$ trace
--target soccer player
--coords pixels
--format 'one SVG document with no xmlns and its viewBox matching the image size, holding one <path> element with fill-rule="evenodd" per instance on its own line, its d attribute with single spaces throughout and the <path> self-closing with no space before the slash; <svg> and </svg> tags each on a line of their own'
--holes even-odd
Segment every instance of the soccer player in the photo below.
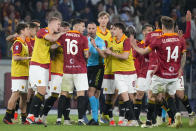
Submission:
<svg viewBox="0 0 196 131">
<path fill-rule="evenodd" d="M 176 112 L 176 106 L 174 100 L 174 96 L 176 92 L 176 87 L 178 78 L 180 77 L 184 67 L 186 60 L 186 47 L 184 39 L 179 37 L 175 32 L 174 34 L 174 22 L 172 18 L 165 16 L 161 17 L 163 35 L 162 35 L 154 40 L 147 48 L 143 49 L 144 48 L 139 48 L 135 43 L 135 41 L 132 41 L 132 45 L 135 50 L 142 55 L 150 53 L 151 51 L 156 49 L 158 58 L 160 65 L 152 79 L 151 87 L 152 91 L 153 94 L 156 95 L 161 92 L 166 92 L 168 95 L 167 100 L 169 109 L 171 110 L 172 114 L 172 118 L 173 120 L 175 115 L 175 122 L 170 126 L 175 127 L 180 127 L 182 124 L 181 118 L 181 114 Z M 154 106 L 152 110 L 156 109 L 154 108 Z"/>
<path fill-rule="evenodd" d="M 99 98 L 102 84 L 104 72 L 104 59 L 105 55 L 103 50 L 105 49 L 105 43 L 101 38 L 96 35 L 96 32 L 97 28 L 95 23 L 93 22 L 92 22 L 88 24 L 87 29 L 88 35 L 89 51 L 90 55 L 88 59 L 87 67 L 87 71 L 89 86 L 88 94 L 91 108 L 92 112 L 92 117 L 94 118 L 90 120 L 88 124 L 89 125 L 99 125 L 98 120 L 99 101 Z"/>
<path fill-rule="evenodd" d="M 30 85 L 33 89 L 34 88 L 36 87 L 37 93 L 33 98 L 31 103 L 29 115 L 28 114 L 27 121 L 30 123 L 34 123 L 38 122 L 39 118 L 38 119 L 38 114 L 40 110 L 40 107 L 44 100 L 44 97 L 46 93 L 46 87 L 50 86 L 49 85 L 49 77 L 50 57 L 50 51 L 49 53 L 50 47 L 53 43 L 54 42 L 56 42 L 63 33 L 61 33 L 55 34 L 60 31 L 59 30 L 61 24 L 61 20 L 60 19 L 55 17 L 51 17 L 48 22 L 48 26 L 47 28 L 43 28 L 38 31 L 35 37 L 35 41 L 34 48 L 31 61 L 30 63 L 29 78 Z"/>
<path fill-rule="evenodd" d="M 42 121 L 45 124 L 47 124 L 47 122 L 46 118 L 48 114 L 48 113 L 54 104 L 58 97 L 60 92 L 61 92 L 61 88 L 63 73 L 63 49 L 60 47 L 58 47 L 58 48 L 52 51 L 51 54 L 51 80 L 49 82 L 49 88 L 48 93 L 47 95 L 49 96 L 45 101 L 43 110 Z M 64 32 L 64 33 L 70 30 L 70 26 L 69 23 L 63 21 L 61 24 L 60 31 L 60 32 Z"/>
<path fill-rule="evenodd" d="M 115 37 L 112 45 L 111 46 L 111 47 L 108 46 L 106 51 L 104 52 L 107 54 L 111 56 L 112 58 L 112 72 L 114 72 L 114 75 L 115 85 L 118 90 L 119 95 L 122 97 L 126 111 L 125 118 L 123 125 L 124 126 L 138 126 L 138 122 L 135 119 L 134 113 L 133 110 L 133 95 L 135 86 L 135 82 L 137 78 L 134 63 L 131 46 L 130 41 L 126 36 L 124 33 L 125 31 L 125 26 L 121 23 L 115 23 L 114 26 L 114 37 Z"/>
<path fill-rule="evenodd" d="M 87 102 L 88 102 L 85 97 L 85 91 L 89 89 L 87 76 L 86 59 L 87 59 L 89 55 L 88 48 L 88 41 L 86 37 L 82 35 L 84 33 L 85 27 L 85 23 L 83 20 L 79 19 L 74 19 L 72 23 L 73 29 L 74 30 L 69 31 L 65 34 L 61 36 L 57 42 L 59 44 L 53 45 L 55 46 L 51 48 L 55 48 L 59 46 L 58 45 L 63 47 L 64 55 L 64 64 L 63 71 L 64 69 L 63 81 L 61 89 L 62 93 L 65 92 L 65 94 L 68 92 L 73 92 L 74 86 L 75 86 L 77 92 L 78 114 L 78 125 L 85 125 L 85 123 L 83 119 L 82 119 L 86 109 Z"/>
<path fill-rule="evenodd" d="M 13 44 L 12 51 L 12 64 L 11 69 L 12 87 L 12 94 L 8 102 L 8 104 L 5 116 L 3 120 L 4 123 L 7 124 L 13 124 L 12 120 L 11 119 L 11 115 L 13 111 L 14 109 L 15 111 L 15 106 L 16 102 L 20 96 L 20 104 L 21 112 L 22 124 L 28 124 L 28 122 L 26 122 L 26 108 L 27 90 L 28 83 L 29 69 L 29 59 L 31 59 L 31 57 L 29 57 L 28 47 L 26 43 L 25 44 L 25 39 L 29 33 L 29 29 L 27 24 L 24 24 L 22 23 L 17 25 L 16 31 L 19 36 L 14 42 Z"/>
<path fill-rule="evenodd" d="M 148 61 L 148 56 L 143 56 L 137 53 L 134 53 L 135 61 L 135 65 L 137 73 L 136 91 L 136 94 L 134 104 L 134 110 L 136 119 L 140 125 L 141 123 L 141 122 L 139 118 L 141 110 L 142 100 L 145 92 L 148 91 L 149 86 L 146 86 L 146 76 L 148 68 L 149 60 Z M 151 32 L 152 32 L 153 28 L 152 25 L 146 24 L 148 25 L 144 25 L 142 29 L 142 33 L 144 37 L 142 41 L 137 43 L 137 45 L 141 48 L 145 48 L 145 39 L 148 33 Z"/>
</svg>

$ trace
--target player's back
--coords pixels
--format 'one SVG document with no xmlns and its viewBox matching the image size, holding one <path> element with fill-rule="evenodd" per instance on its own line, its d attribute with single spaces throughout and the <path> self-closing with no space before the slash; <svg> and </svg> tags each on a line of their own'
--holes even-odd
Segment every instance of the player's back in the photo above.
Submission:
<svg viewBox="0 0 196 131">
<path fill-rule="evenodd" d="M 181 53 L 185 51 L 186 50 L 185 43 L 184 39 L 179 37 L 177 34 L 173 33 L 165 33 L 154 41 L 153 43 L 157 44 L 159 45 L 156 45 L 157 54 L 159 59 L 160 64 L 159 68 L 157 72 L 158 75 L 164 78 L 175 78 L 178 76 L 178 72 L 180 67 L 181 59 Z"/>
<path fill-rule="evenodd" d="M 88 41 L 86 37 L 81 34 L 77 31 L 70 31 L 65 34 L 61 36 L 61 38 L 57 41 L 60 42 L 63 47 L 64 55 L 64 73 L 76 74 L 79 73 L 86 73 L 86 61 L 84 55 L 84 50 L 88 50 Z"/>
</svg>

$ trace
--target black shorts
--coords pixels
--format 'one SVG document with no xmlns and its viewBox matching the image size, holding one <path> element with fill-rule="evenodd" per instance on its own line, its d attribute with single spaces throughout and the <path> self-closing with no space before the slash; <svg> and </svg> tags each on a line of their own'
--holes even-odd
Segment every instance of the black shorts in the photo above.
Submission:
<svg viewBox="0 0 196 131">
<path fill-rule="evenodd" d="M 98 65 L 100 66 L 91 66 L 87 67 L 87 71 L 88 79 L 89 87 L 94 87 L 98 90 L 101 90 L 102 83 L 104 74 L 104 66 L 102 65 Z"/>
</svg>

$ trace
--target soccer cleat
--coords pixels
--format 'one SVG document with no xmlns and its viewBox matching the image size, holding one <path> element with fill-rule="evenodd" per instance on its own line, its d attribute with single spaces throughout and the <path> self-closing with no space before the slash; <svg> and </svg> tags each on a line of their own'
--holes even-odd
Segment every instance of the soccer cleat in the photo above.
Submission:
<svg viewBox="0 0 196 131">
<path fill-rule="evenodd" d="M 118 121 L 118 126 L 122 126 L 123 125 L 123 121 L 121 120 L 122 121 Z"/>
<path fill-rule="evenodd" d="M 85 116 L 84 114 L 83 119 L 86 125 L 89 121 L 86 115 Z"/>
<path fill-rule="evenodd" d="M 61 121 L 56 121 L 56 125 L 61 125 Z"/>
<path fill-rule="evenodd" d="M 162 117 L 158 116 L 157 115 L 156 126 L 159 126 L 163 124 Z"/>
<path fill-rule="evenodd" d="M 12 121 L 7 119 L 4 117 L 3 120 L 4 123 L 9 125 L 13 125 L 13 122 Z"/>
<path fill-rule="evenodd" d="M 173 121 L 172 123 L 172 118 L 169 117 L 168 120 L 168 125 L 172 125 Z"/>
<path fill-rule="evenodd" d="M 189 115 L 189 126 L 193 126 L 195 121 L 195 112 L 191 112 Z"/>
<path fill-rule="evenodd" d="M 138 120 L 129 120 L 126 125 L 127 126 L 131 126 L 134 127 L 132 126 L 138 127 L 139 125 L 137 121 Z"/>
<path fill-rule="evenodd" d="M 153 127 L 151 121 L 146 121 L 146 123 L 141 125 L 141 128 L 152 128 Z"/>
<path fill-rule="evenodd" d="M 85 120 L 78 120 L 78 125 L 85 125 L 87 124 L 83 121 Z"/>
<path fill-rule="evenodd" d="M 29 125 L 31 124 L 27 121 L 23 122 L 21 124 L 25 125 Z"/>
<path fill-rule="evenodd" d="M 43 115 L 41 119 L 41 120 L 43 124 L 47 124 L 47 118 L 46 120 L 47 116 Z"/>
<path fill-rule="evenodd" d="M 109 123 L 110 126 L 116 126 L 116 124 L 114 120 L 111 120 Z"/>
<path fill-rule="evenodd" d="M 108 124 L 109 122 L 109 116 L 107 115 L 103 115 L 103 113 L 99 121 L 101 123 Z"/>
<path fill-rule="evenodd" d="M 64 120 L 64 125 L 72 125 L 70 120 Z"/>
<path fill-rule="evenodd" d="M 97 122 L 93 119 L 91 119 L 87 125 L 99 125 L 98 120 Z"/>
<path fill-rule="evenodd" d="M 175 120 L 174 124 L 173 124 L 169 127 L 178 128 L 182 127 L 182 125 L 181 114 L 180 113 L 176 113 L 175 118 Z"/>
<path fill-rule="evenodd" d="M 26 119 L 26 122 L 27 120 L 30 124 L 34 124 L 35 123 L 35 119 L 34 115 L 30 115 L 32 116 L 28 116 Z"/>
<path fill-rule="evenodd" d="M 140 125 L 144 124 L 139 118 L 137 121 L 139 125 Z"/>
<path fill-rule="evenodd" d="M 31 124 L 38 124 L 39 125 L 44 124 L 45 125 L 45 123 L 43 123 L 43 121 L 39 118 L 38 120 Z"/>
</svg>

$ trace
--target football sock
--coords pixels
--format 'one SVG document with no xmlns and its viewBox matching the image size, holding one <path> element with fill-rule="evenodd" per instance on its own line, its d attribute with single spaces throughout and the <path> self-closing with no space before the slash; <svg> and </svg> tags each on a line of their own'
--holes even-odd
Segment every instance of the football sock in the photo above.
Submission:
<svg viewBox="0 0 196 131">
<path fill-rule="evenodd" d="M 171 115 L 170 113 L 171 117 L 171 118 L 173 121 L 176 113 L 176 105 L 174 99 L 171 97 L 169 97 L 167 98 L 168 108 L 171 112 Z"/>
<path fill-rule="evenodd" d="M 99 98 L 96 98 L 97 107 L 97 111 L 99 111 Z"/>
<path fill-rule="evenodd" d="M 185 94 L 184 97 L 181 101 L 182 101 L 182 102 L 189 114 L 192 112 L 191 106 L 190 106 L 188 98 Z"/>
<path fill-rule="evenodd" d="M 136 99 L 134 105 L 134 111 L 136 119 L 137 120 L 139 120 L 140 112 L 141 112 L 142 100 Z"/>
<path fill-rule="evenodd" d="M 31 102 L 32 102 L 32 96 L 29 101 L 28 103 L 27 101 L 27 104 L 26 113 L 29 114 Z"/>
<path fill-rule="evenodd" d="M 125 102 L 124 103 L 126 111 L 125 118 L 125 119 L 130 120 L 135 120 L 135 117 L 133 109 L 133 102 L 131 101 L 127 101 Z"/>
<path fill-rule="evenodd" d="M 147 115 L 147 121 L 150 121 L 155 117 L 153 116 L 155 111 L 156 106 L 155 108 L 155 102 L 150 100 L 148 102 L 148 107 L 147 105 L 148 110 Z"/>
<path fill-rule="evenodd" d="M 46 117 L 48 114 L 48 113 L 54 104 L 55 102 L 58 98 L 58 95 L 60 94 L 53 93 L 52 94 L 45 102 L 43 110 L 43 113 Z"/>
<path fill-rule="evenodd" d="M 78 108 L 78 119 L 82 119 L 84 114 L 85 114 L 86 108 L 86 106 L 85 106 L 87 103 L 85 96 L 80 96 L 77 98 L 77 102 L 78 106 L 77 104 Z"/>
<path fill-rule="evenodd" d="M 119 100 L 119 117 L 124 117 L 125 115 L 125 107 L 124 102 Z"/>
<path fill-rule="evenodd" d="M 11 117 L 11 119 L 14 119 L 15 110 L 12 110 Z"/>
<path fill-rule="evenodd" d="M 97 122 L 98 120 L 98 116 L 97 103 L 95 96 L 93 96 L 89 98 L 91 110 L 92 110 L 92 115 L 93 119 Z"/>
<path fill-rule="evenodd" d="M 21 118 L 22 122 L 26 122 L 26 120 L 27 114 L 25 113 L 21 113 Z"/>
<path fill-rule="evenodd" d="M 63 110 L 64 120 L 70 120 L 69 116 L 70 112 L 70 105 L 71 107 L 70 102 L 71 101 L 70 97 L 65 97 L 65 100 L 63 104 L 65 104 L 63 106 Z"/>
<path fill-rule="evenodd" d="M 10 121 L 11 121 L 12 113 L 13 112 L 15 111 L 13 110 L 11 110 L 7 109 L 6 111 L 5 118 Z"/>
<path fill-rule="evenodd" d="M 65 96 L 63 95 L 61 95 L 58 101 L 58 108 L 57 115 L 58 113 L 57 117 L 60 118 L 62 118 L 63 111 L 64 107 L 63 108 Z"/>
<path fill-rule="evenodd" d="M 160 118 L 162 115 L 162 109 L 161 106 L 162 108 L 162 103 L 161 102 L 157 102 L 156 105 L 156 113 Z"/>
</svg>

